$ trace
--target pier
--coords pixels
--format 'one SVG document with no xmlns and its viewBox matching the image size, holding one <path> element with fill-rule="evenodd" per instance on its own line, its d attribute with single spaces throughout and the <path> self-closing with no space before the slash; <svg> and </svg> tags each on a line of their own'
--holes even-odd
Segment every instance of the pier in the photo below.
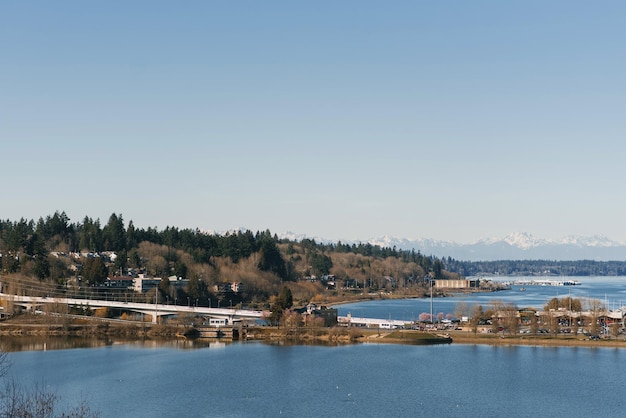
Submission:
<svg viewBox="0 0 626 418">
<path fill-rule="evenodd" d="M 580 285 L 580 282 L 573 280 L 558 280 L 542 279 L 537 280 L 518 280 L 513 282 L 512 285 L 529 286 L 571 286 Z"/>
</svg>

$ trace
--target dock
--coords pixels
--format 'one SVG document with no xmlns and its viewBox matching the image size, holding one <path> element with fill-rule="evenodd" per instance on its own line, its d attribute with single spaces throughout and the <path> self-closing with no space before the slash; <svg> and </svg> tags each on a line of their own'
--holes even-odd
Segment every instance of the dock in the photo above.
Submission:
<svg viewBox="0 0 626 418">
<path fill-rule="evenodd" d="M 217 327 L 199 326 L 191 329 L 185 332 L 184 335 L 187 338 L 204 338 L 217 339 L 238 340 L 240 337 L 240 329 L 237 327 Z"/>
</svg>

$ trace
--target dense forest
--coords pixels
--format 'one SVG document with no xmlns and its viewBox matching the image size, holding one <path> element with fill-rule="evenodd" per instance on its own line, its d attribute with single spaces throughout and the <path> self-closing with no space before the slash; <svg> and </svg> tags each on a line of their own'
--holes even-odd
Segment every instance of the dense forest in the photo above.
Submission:
<svg viewBox="0 0 626 418">
<path fill-rule="evenodd" d="M 165 278 L 158 290 L 165 299 L 194 300 L 200 305 L 219 300 L 264 306 L 286 286 L 291 290 L 295 299 L 303 302 L 319 299 L 325 300 L 341 291 L 363 292 L 402 291 L 418 294 L 426 287 L 427 277 L 447 278 L 458 277 L 446 271 L 442 260 L 413 251 L 404 251 L 365 244 L 323 244 L 307 239 L 297 242 L 282 240 L 268 230 L 260 232 L 240 231 L 223 235 L 209 234 L 198 230 L 169 227 L 162 230 L 137 228 L 131 220 L 126 226 L 121 214 L 112 214 L 105 225 L 87 216 L 80 222 L 72 222 L 63 211 L 38 220 L 0 221 L 0 254 L 2 262 L 2 279 L 17 278 L 22 281 L 45 283 L 58 289 L 68 289 L 71 285 L 99 289 L 105 288 L 108 277 L 145 275 Z M 236 293 L 220 290 L 220 283 L 242 283 L 241 291 Z M 183 279 L 189 282 L 183 290 L 169 287 L 169 278 Z"/>
<path fill-rule="evenodd" d="M 605 261 L 583 260 L 564 261 L 546 260 L 515 260 L 481 261 L 477 262 L 459 261 L 447 257 L 445 264 L 447 270 L 466 276 L 495 275 L 509 276 L 513 275 L 522 276 L 537 276 L 541 275 L 570 276 L 621 276 L 626 275 L 626 262 L 620 261 Z"/>
</svg>

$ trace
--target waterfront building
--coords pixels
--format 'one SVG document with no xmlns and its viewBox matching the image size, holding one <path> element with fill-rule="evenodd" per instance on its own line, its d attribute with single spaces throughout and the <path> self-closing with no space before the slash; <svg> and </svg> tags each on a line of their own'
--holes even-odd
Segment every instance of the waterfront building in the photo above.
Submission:
<svg viewBox="0 0 626 418">
<path fill-rule="evenodd" d="M 449 279 L 436 279 L 434 288 L 447 289 L 454 289 L 475 288 L 479 288 L 479 279 L 459 279 L 455 280 Z"/>
</svg>

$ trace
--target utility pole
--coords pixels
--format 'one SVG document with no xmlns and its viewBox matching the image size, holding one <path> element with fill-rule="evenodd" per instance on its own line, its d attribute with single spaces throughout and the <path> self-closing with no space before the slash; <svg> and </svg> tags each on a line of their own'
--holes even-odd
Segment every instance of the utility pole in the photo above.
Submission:
<svg viewBox="0 0 626 418">
<path fill-rule="evenodd" d="M 434 324 L 433 311 L 433 289 L 432 291 L 433 286 L 433 282 L 432 278 L 429 279 L 430 291 L 430 314 L 431 324 Z"/>
</svg>

